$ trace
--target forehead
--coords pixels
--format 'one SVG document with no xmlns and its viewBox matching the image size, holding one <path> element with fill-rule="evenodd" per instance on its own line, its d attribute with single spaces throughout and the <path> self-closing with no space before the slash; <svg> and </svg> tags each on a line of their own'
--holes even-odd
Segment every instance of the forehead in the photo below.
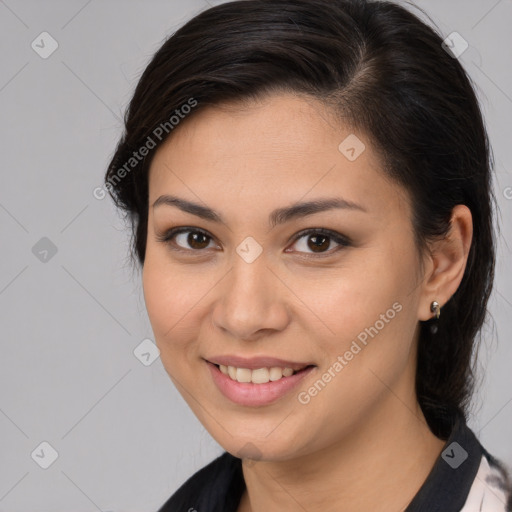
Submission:
<svg viewBox="0 0 512 512">
<path fill-rule="evenodd" d="M 180 125 L 157 151 L 150 169 L 150 200 L 154 201 L 159 194 L 181 191 L 191 198 L 195 195 L 201 198 L 218 198 L 219 202 L 258 199 L 260 206 L 276 200 L 281 207 L 283 202 L 294 202 L 308 195 L 316 197 L 337 192 L 348 200 L 367 203 L 373 201 L 376 209 L 389 207 L 391 198 L 407 200 L 403 190 L 383 173 L 380 160 L 366 136 L 339 122 L 323 104 L 315 99 L 285 93 L 272 95 L 256 101 L 204 107 Z M 355 147 L 357 159 L 353 159 L 354 152 L 346 154 L 347 144 Z"/>
<path fill-rule="evenodd" d="M 271 158 L 275 154 L 286 154 L 290 158 L 300 159 L 303 154 L 312 155 L 325 150 L 326 146 L 331 145 L 336 149 L 343 131 L 350 131 L 349 127 L 336 126 L 335 119 L 325 106 L 316 99 L 289 93 L 276 93 L 257 100 L 246 100 L 204 107 L 183 121 L 159 150 L 196 150 L 207 154 L 240 157 L 247 155 L 263 157 L 267 155 Z"/>
</svg>

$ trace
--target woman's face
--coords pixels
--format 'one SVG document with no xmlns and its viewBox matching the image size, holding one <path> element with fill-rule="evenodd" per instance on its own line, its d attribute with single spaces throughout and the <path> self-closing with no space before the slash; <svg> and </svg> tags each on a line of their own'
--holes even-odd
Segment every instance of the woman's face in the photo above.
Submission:
<svg viewBox="0 0 512 512">
<path fill-rule="evenodd" d="M 414 245 L 410 205 L 403 189 L 385 178 L 378 158 L 365 134 L 335 123 L 319 102 L 283 93 L 257 103 L 202 109 L 180 126 L 157 152 L 150 168 L 148 233 L 143 278 L 145 302 L 164 367 L 197 417 L 223 448 L 241 457 L 284 460 L 321 450 L 361 432 L 362 426 L 385 420 L 414 401 L 415 348 L 422 291 L 419 259 Z M 313 366 L 288 378 L 276 370 L 249 370 L 288 366 Z M 314 201 L 339 201 L 337 206 L 288 210 L 291 206 Z M 195 209 L 180 208 L 175 200 L 154 202 L 167 195 L 199 206 Z M 235 381 L 210 362 L 246 369 L 231 371 Z M 164 241 L 157 240 L 177 226 L 188 230 Z"/>
</svg>

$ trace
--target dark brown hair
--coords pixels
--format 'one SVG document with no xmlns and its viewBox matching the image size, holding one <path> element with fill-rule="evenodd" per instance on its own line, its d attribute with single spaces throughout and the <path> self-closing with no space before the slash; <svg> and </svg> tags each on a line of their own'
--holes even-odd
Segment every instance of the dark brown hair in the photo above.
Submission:
<svg viewBox="0 0 512 512">
<path fill-rule="evenodd" d="M 457 291 L 443 307 L 436 334 L 430 328 L 433 321 L 422 322 L 419 340 L 416 387 L 419 403 L 434 434 L 446 439 L 457 414 L 466 415 L 474 384 L 472 353 L 483 322 L 494 276 L 495 254 L 491 182 L 492 154 L 473 84 L 458 60 L 443 48 L 441 35 L 409 11 L 391 2 L 354 0 L 242 0 L 219 5 L 198 14 L 164 42 L 142 74 L 125 115 L 125 130 L 105 175 L 106 185 L 117 206 L 124 211 L 132 226 L 132 256 L 143 266 L 146 246 L 148 211 L 148 170 L 156 150 L 172 133 L 171 115 L 185 122 L 203 107 L 236 100 L 247 100 L 280 90 L 306 94 L 325 103 L 341 119 L 366 135 L 381 155 L 385 174 L 409 192 L 413 209 L 413 224 L 418 251 L 426 250 L 428 242 L 445 235 L 449 229 L 452 209 L 459 204 L 467 205 L 473 215 L 473 238 L 463 279 Z M 126 164 L 151 139 L 151 149 L 142 159 Z M 182 106 L 192 101 L 197 104 L 186 117 Z"/>
</svg>

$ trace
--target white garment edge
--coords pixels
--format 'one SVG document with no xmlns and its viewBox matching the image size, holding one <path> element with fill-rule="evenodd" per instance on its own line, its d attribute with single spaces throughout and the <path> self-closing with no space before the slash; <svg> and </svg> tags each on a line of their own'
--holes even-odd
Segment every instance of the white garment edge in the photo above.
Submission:
<svg viewBox="0 0 512 512">
<path fill-rule="evenodd" d="M 506 504 L 507 498 L 505 492 L 496 485 L 496 480 L 502 480 L 503 476 L 497 468 L 491 467 L 485 455 L 482 455 L 479 468 L 469 492 L 466 502 L 460 512 L 507 512 Z"/>
</svg>

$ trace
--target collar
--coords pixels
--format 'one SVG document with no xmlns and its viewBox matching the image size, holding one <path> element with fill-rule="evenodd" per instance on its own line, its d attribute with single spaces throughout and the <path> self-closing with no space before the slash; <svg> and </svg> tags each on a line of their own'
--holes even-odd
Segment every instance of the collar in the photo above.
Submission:
<svg viewBox="0 0 512 512">
<path fill-rule="evenodd" d="M 464 417 L 459 413 L 455 421 L 452 431 L 432 469 L 424 483 L 404 512 L 459 512 L 463 507 L 479 468 L 484 449 L 473 433 L 466 424 Z"/>
</svg>

